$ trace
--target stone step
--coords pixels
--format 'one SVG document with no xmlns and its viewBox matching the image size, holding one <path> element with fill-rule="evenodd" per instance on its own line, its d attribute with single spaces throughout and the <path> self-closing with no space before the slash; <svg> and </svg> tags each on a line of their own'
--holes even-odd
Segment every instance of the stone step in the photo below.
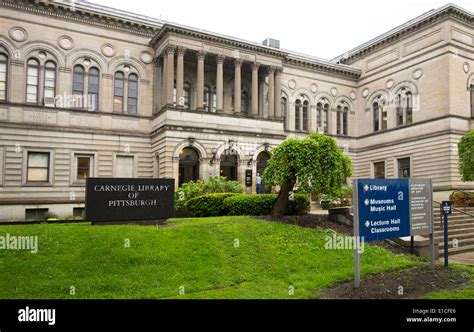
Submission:
<svg viewBox="0 0 474 332">
<path fill-rule="evenodd" d="M 470 222 L 466 222 L 452 223 L 448 222 L 448 229 L 453 229 L 465 228 L 469 229 L 474 227 L 474 222 L 468 221 Z M 435 231 L 438 230 L 444 230 L 444 224 L 442 225 L 438 224 L 440 223 L 435 223 L 434 228 L 435 226 Z"/>
<path fill-rule="evenodd" d="M 465 238 L 463 239 L 457 239 L 458 241 L 458 245 L 459 247 L 469 245 L 474 245 L 474 239 L 470 238 Z M 451 248 L 453 248 L 453 239 L 450 238 L 449 242 L 448 240 L 448 246 Z M 444 248 L 444 241 L 441 241 L 439 244 L 439 248 Z M 443 239 L 439 239 L 437 240 L 441 240 Z"/>
<path fill-rule="evenodd" d="M 474 245 L 474 232 L 470 232 L 472 233 L 458 234 L 448 234 L 449 240 L 451 242 L 455 239 L 457 239 L 459 241 L 469 241 L 473 243 Z M 435 234 L 435 239 L 438 240 L 440 240 L 444 245 L 444 235 L 442 234 Z"/>
<path fill-rule="evenodd" d="M 448 233 L 449 237 L 454 236 L 465 236 L 469 235 L 474 236 L 474 228 L 468 228 L 470 229 L 461 228 L 463 229 L 448 230 Z M 435 237 L 444 236 L 444 230 L 435 230 Z"/>
<path fill-rule="evenodd" d="M 467 252 L 471 252 L 474 251 L 474 244 L 470 245 L 462 246 L 460 246 L 457 248 L 449 248 L 448 253 L 449 251 L 449 255 L 453 255 Z M 442 257 L 444 256 L 444 250 L 439 250 L 439 254 L 441 258 Z"/>
</svg>

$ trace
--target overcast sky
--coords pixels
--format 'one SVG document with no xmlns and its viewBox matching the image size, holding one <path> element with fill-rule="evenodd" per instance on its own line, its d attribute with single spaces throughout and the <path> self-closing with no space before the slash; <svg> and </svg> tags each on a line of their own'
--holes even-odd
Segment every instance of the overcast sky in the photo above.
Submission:
<svg viewBox="0 0 474 332">
<path fill-rule="evenodd" d="M 189 26 L 256 42 L 260 42 L 269 37 L 281 40 L 281 48 L 326 59 L 331 59 L 391 29 L 432 9 L 438 8 L 449 2 L 441 0 L 327 0 L 323 1 L 309 0 L 236 0 L 232 1 L 218 0 L 93 0 L 92 2 Z M 456 4 L 474 13 L 474 0 L 456 0 Z"/>
</svg>

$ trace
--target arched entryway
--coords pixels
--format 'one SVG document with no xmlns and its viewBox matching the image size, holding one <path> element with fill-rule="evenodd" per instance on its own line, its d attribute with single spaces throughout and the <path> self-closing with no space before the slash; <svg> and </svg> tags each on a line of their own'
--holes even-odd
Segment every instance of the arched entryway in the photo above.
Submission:
<svg viewBox="0 0 474 332">
<path fill-rule="evenodd" d="M 225 152 L 225 153 L 221 155 L 220 168 L 220 176 L 229 179 L 227 180 L 238 181 L 238 160 L 237 155 L 228 153 L 228 151 Z"/>
<path fill-rule="evenodd" d="M 179 160 L 179 187 L 183 184 L 191 181 L 195 181 L 199 179 L 199 172 L 200 160 L 198 152 L 194 148 L 186 147 L 180 151 Z"/>
<path fill-rule="evenodd" d="M 263 151 L 258 155 L 257 160 L 257 167 L 256 172 L 262 176 L 266 166 L 267 162 L 271 157 L 269 153 L 267 151 Z M 271 191 L 271 188 L 266 188 L 264 183 L 262 180 L 262 193 L 267 193 Z"/>
</svg>

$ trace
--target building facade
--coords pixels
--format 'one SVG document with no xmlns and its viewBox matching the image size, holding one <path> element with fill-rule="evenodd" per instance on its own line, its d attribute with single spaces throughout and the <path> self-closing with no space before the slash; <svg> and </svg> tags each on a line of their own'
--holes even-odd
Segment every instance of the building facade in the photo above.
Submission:
<svg viewBox="0 0 474 332">
<path fill-rule="evenodd" d="M 312 130 L 332 136 L 353 162 L 355 177 L 397 178 L 401 177 L 430 178 L 440 200 L 454 190 L 474 188 L 474 183 L 462 183 L 458 170 L 457 144 L 461 136 L 474 128 L 474 15 L 452 4 L 429 12 L 332 60 L 324 60 L 280 49 L 274 40 L 259 44 L 87 3 L 0 0 L 0 221 L 34 219 L 47 210 L 63 216 L 80 215 L 84 207 L 85 179 L 89 177 L 112 177 L 175 178 L 177 186 L 191 180 L 220 175 L 240 182 L 248 193 L 255 192 L 255 175 L 263 170 L 273 147 L 290 137 L 304 137 Z"/>
</svg>

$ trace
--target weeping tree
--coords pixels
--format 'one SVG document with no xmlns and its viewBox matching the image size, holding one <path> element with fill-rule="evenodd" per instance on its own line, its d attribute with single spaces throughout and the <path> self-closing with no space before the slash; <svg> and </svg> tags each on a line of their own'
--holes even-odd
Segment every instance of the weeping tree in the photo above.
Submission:
<svg viewBox="0 0 474 332">
<path fill-rule="evenodd" d="M 462 177 L 462 181 L 474 181 L 474 130 L 463 136 L 458 145 L 458 151 L 460 164 L 459 167 L 459 171 Z"/>
<path fill-rule="evenodd" d="M 344 155 L 342 151 L 337 147 L 335 140 L 327 136 L 321 134 L 311 133 L 307 138 L 301 139 L 288 139 L 272 150 L 272 157 L 267 163 L 263 176 L 263 178 L 266 184 L 280 187 L 280 191 L 276 202 L 272 211 L 272 216 L 276 218 L 283 217 L 289 201 L 290 194 L 296 186 L 299 190 L 312 194 L 325 194 L 335 196 L 339 195 L 344 183 L 345 179 L 352 175 L 352 164 L 350 159 Z"/>
</svg>

